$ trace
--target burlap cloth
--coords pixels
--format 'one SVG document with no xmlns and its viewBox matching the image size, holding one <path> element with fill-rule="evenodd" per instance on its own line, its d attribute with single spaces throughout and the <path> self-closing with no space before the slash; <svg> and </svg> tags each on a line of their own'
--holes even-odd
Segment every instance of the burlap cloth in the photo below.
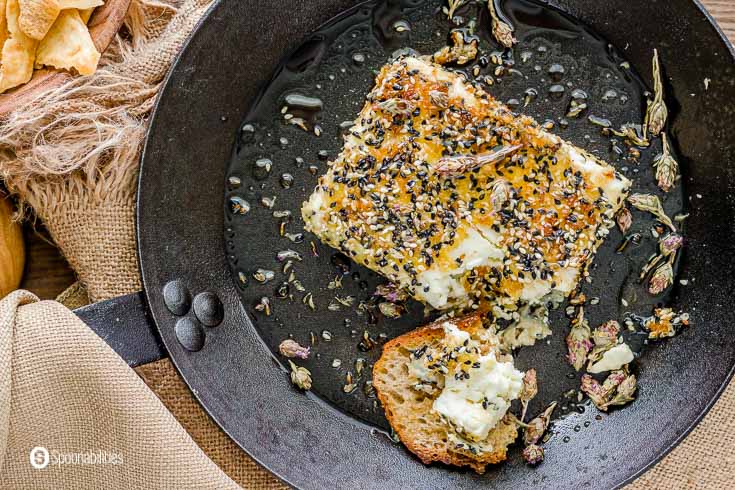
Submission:
<svg viewBox="0 0 735 490">
<path fill-rule="evenodd" d="M 282 484 L 243 453 L 204 413 L 167 359 L 137 369 L 138 378 L 110 349 L 61 304 L 50 302 L 37 303 L 31 294 L 18 292 L 0 302 L 0 488 L 227 488 L 234 481 L 247 488 L 281 488 Z M 124 30 L 104 56 L 101 70 L 93 77 L 78 79 L 17 111 L 0 126 L 0 170 L 9 189 L 44 223 L 83 283 L 60 299 L 75 307 L 90 299 L 95 302 L 141 289 L 135 249 L 134 200 L 138 156 L 146 120 L 163 76 L 189 32 L 207 7 L 209 0 L 134 0 Z M 732 488 L 735 456 L 735 389 L 732 384 L 700 425 L 672 453 L 628 488 Z M 36 470 L 28 463 L 30 449 L 42 444 L 61 453 L 94 450 L 117 451 L 125 458 L 122 465 L 80 465 Z"/>
</svg>

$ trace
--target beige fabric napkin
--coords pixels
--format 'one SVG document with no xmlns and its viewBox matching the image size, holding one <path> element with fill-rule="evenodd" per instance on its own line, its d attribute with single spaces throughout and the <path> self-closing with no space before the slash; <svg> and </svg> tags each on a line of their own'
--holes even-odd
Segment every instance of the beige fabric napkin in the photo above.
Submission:
<svg viewBox="0 0 735 490">
<path fill-rule="evenodd" d="M 86 489 L 101 488 L 130 489 L 207 488 L 216 489 L 239 488 L 199 448 L 166 408 L 135 373 L 93 332 L 62 305 L 54 302 L 40 302 L 30 293 L 17 291 L 0 302 L 0 489 Z"/>
<path fill-rule="evenodd" d="M 137 157 L 154 96 L 172 59 L 210 0 L 134 0 L 126 24 L 131 37 L 119 40 L 104 57 L 103 68 L 95 76 L 78 80 L 29 107 L 22 108 L 0 127 L 0 173 L 14 192 L 43 219 L 52 236 L 80 276 L 93 300 L 100 300 L 139 290 L 140 282 L 135 252 L 134 203 Z M 139 475 L 160 475 L 162 485 L 168 485 L 166 467 L 172 463 L 167 452 L 149 448 L 181 447 L 177 487 L 194 489 L 210 481 L 202 477 L 212 466 L 180 433 L 182 425 L 204 452 L 234 480 L 247 488 L 283 488 L 281 483 L 251 460 L 205 415 L 168 360 L 141 367 L 137 372 L 179 422 L 162 412 L 143 383 L 133 381 L 135 374 L 111 354 L 102 341 L 81 326 L 78 320 L 58 305 L 45 303 L 22 306 L 15 317 L 15 303 L 33 301 L 29 296 L 21 293 L 0 304 L 5 317 L 0 317 L 0 469 L 12 464 L 21 473 L 0 472 L 0 478 L 12 475 L 13 488 L 43 487 L 47 480 L 33 480 L 40 474 L 20 467 L 33 445 L 58 443 L 61 448 L 75 448 L 80 441 L 96 449 L 111 441 L 118 441 L 127 455 L 126 472 L 97 474 L 98 468 L 69 471 L 56 488 L 92 488 L 97 482 L 121 489 Z M 735 477 L 735 386 L 731 385 L 705 420 L 679 447 L 629 488 L 730 488 Z M 2 405 L 4 392 L 11 393 L 10 406 L 23 406 L 21 413 L 37 423 L 10 425 L 10 436 Z M 38 333 L 22 337 L 25 349 L 7 349 L 2 332 L 25 330 Z M 11 372 L 11 380 L 26 379 L 26 389 L 8 390 L 6 372 Z M 62 419 L 50 418 L 54 423 L 39 423 L 60 407 L 72 407 Z M 85 366 L 72 378 L 56 377 L 69 366 Z M 93 429 L 81 439 L 75 438 L 74 429 L 83 429 L 84 418 Z M 133 421 L 132 414 L 155 426 L 142 432 Z M 3 461 L 4 438 L 13 445 Z M 58 395 L 47 404 L 42 403 L 47 392 Z M 141 487 L 157 487 L 150 479 Z M 67 383 L 60 392 L 56 385 L 63 381 Z M 73 388 L 78 382 L 85 390 Z"/>
</svg>

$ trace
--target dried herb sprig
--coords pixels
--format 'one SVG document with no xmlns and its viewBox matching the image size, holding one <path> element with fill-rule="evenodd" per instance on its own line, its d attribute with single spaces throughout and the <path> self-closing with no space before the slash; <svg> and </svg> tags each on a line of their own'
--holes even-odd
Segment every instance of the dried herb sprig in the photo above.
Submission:
<svg viewBox="0 0 735 490">
<path fill-rule="evenodd" d="M 457 176 L 485 165 L 498 163 L 510 156 L 522 148 L 522 145 L 514 145 L 510 146 L 503 146 L 486 153 L 474 155 L 458 155 L 443 157 L 436 162 L 434 169 L 439 173 L 445 176 Z"/>
<path fill-rule="evenodd" d="M 648 100 L 647 107 L 647 111 L 645 119 L 644 128 L 654 136 L 660 135 L 665 126 L 668 115 L 668 111 L 663 98 L 663 85 L 658 51 L 654 48 L 654 53 L 652 61 L 652 65 L 654 85 L 654 97 L 653 101 Z"/>
<path fill-rule="evenodd" d="M 548 428 L 552 414 L 558 402 L 554 402 L 546 408 L 542 413 L 530 421 L 527 425 L 524 423 L 524 433 L 523 438 L 525 446 L 526 445 L 536 444 L 541 439 Z"/>
<path fill-rule="evenodd" d="M 616 215 L 616 222 L 621 233 L 625 234 L 629 230 L 632 225 L 632 214 L 628 208 L 624 206 L 620 209 Z"/>
<path fill-rule="evenodd" d="M 448 0 L 448 4 L 449 5 L 442 7 L 442 12 L 447 16 L 449 20 L 453 20 L 456 10 L 466 3 L 466 0 Z"/>
<path fill-rule="evenodd" d="M 655 157 L 653 163 L 658 186 L 665 192 L 668 192 L 674 184 L 679 172 L 679 164 L 672 156 L 669 142 L 665 131 L 662 135 L 663 147 L 662 152 Z"/>
<path fill-rule="evenodd" d="M 524 421 L 529 402 L 538 394 L 537 373 L 533 368 L 526 371 L 523 378 L 523 384 L 521 393 L 519 397 L 522 405 L 521 421 Z"/>
<path fill-rule="evenodd" d="M 612 134 L 623 139 L 630 144 L 643 148 L 650 146 L 650 142 L 647 137 L 645 127 L 642 130 L 642 135 L 640 134 L 636 125 L 630 124 L 625 124 L 618 130 L 611 128 L 603 128 L 602 133 L 606 135 Z"/>
<path fill-rule="evenodd" d="M 513 35 L 514 29 L 506 22 L 502 20 L 498 14 L 496 5 L 495 4 L 495 0 L 488 0 L 488 7 L 491 18 L 492 26 L 492 33 L 497 42 L 506 48 L 511 48 L 517 42 Z"/>
<path fill-rule="evenodd" d="M 567 361 L 578 371 L 584 366 L 588 354 L 593 346 L 591 339 L 591 333 L 589 325 L 584 316 L 584 307 L 579 307 L 577 315 L 572 321 L 572 327 L 566 339 L 568 350 Z"/>
<path fill-rule="evenodd" d="M 666 214 L 658 197 L 651 194 L 641 194 L 637 193 L 627 197 L 632 206 L 639 210 L 648 212 L 654 215 L 660 222 L 669 227 L 673 231 L 677 231 L 671 219 Z"/>
</svg>

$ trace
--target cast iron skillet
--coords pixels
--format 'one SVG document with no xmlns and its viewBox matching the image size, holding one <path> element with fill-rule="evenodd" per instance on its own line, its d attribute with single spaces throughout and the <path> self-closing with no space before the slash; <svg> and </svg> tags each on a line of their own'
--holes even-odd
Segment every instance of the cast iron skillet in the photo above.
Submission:
<svg viewBox="0 0 735 490">
<path fill-rule="evenodd" d="M 344 0 L 275 1 L 221 0 L 212 7 L 174 66 L 159 97 L 143 157 L 138 200 L 138 246 L 146 296 L 134 295 L 80 310 L 79 314 L 133 366 L 168 354 L 204 408 L 235 442 L 276 475 L 299 488 L 474 488 L 619 486 L 634 479 L 675 446 L 707 412 L 731 377 L 735 359 L 730 293 L 733 285 L 735 150 L 730 128 L 735 112 L 735 98 L 730 83 L 735 73 L 732 48 L 698 2 L 687 0 L 632 2 L 620 0 L 601 2 L 558 0 L 549 2 L 588 24 L 617 47 L 631 46 L 625 53 L 640 73 L 649 74 L 650 48 L 657 45 L 665 59 L 679 60 L 667 65 L 669 101 L 677 115 L 670 129 L 677 141 L 688 195 L 693 197 L 687 227 L 688 246 L 681 263 L 694 287 L 682 288 L 674 299 L 675 306 L 690 312 L 695 326 L 647 353 L 641 362 L 639 399 L 624 410 L 615 411 L 585 430 L 584 437 L 564 438 L 577 425 L 594 418 L 594 410 L 559 422 L 547 448 L 547 460 L 535 470 L 520 464 L 501 465 L 483 476 L 439 466 L 424 466 L 384 434 L 345 415 L 313 395 L 297 393 L 248 318 L 228 267 L 223 237 L 224 221 L 222 207 L 226 169 L 240 122 L 259 89 L 284 54 L 318 26 L 359 2 Z M 706 98 L 689 95 L 702 92 L 704 77 L 712 79 Z M 148 328 L 154 323 L 161 338 Z M 247 239 L 259 241 L 258 232 Z"/>
</svg>

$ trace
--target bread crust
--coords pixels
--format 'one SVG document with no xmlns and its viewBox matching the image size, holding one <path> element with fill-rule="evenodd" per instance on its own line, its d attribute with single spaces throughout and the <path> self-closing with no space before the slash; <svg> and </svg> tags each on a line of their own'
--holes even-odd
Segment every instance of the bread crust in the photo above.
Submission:
<svg viewBox="0 0 735 490">
<path fill-rule="evenodd" d="M 500 463 L 506 459 L 508 446 L 516 440 L 518 432 L 516 424 L 507 416 L 490 432 L 487 440 L 491 442 L 494 450 L 475 455 L 453 449 L 453 444 L 447 440 L 447 426 L 431 408 L 434 397 L 419 392 L 411 387 L 417 381 L 409 377 L 407 367 L 410 352 L 424 345 L 439 341 L 444 337 L 443 321 L 438 321 L 409 332 L 393 339 L 384 345 L 382 355 L 373 367 L 373 385 L 390 424 L 406 448 L 415 455 L 425 464 L 436 462 L 457 466 L 468 466 L 480 474 L 484 473 L 487 465 Z M 480 314 L 472 314 L 452 321 L 459 329 L 474 335 L 484 329 Z"/>
</svg>

